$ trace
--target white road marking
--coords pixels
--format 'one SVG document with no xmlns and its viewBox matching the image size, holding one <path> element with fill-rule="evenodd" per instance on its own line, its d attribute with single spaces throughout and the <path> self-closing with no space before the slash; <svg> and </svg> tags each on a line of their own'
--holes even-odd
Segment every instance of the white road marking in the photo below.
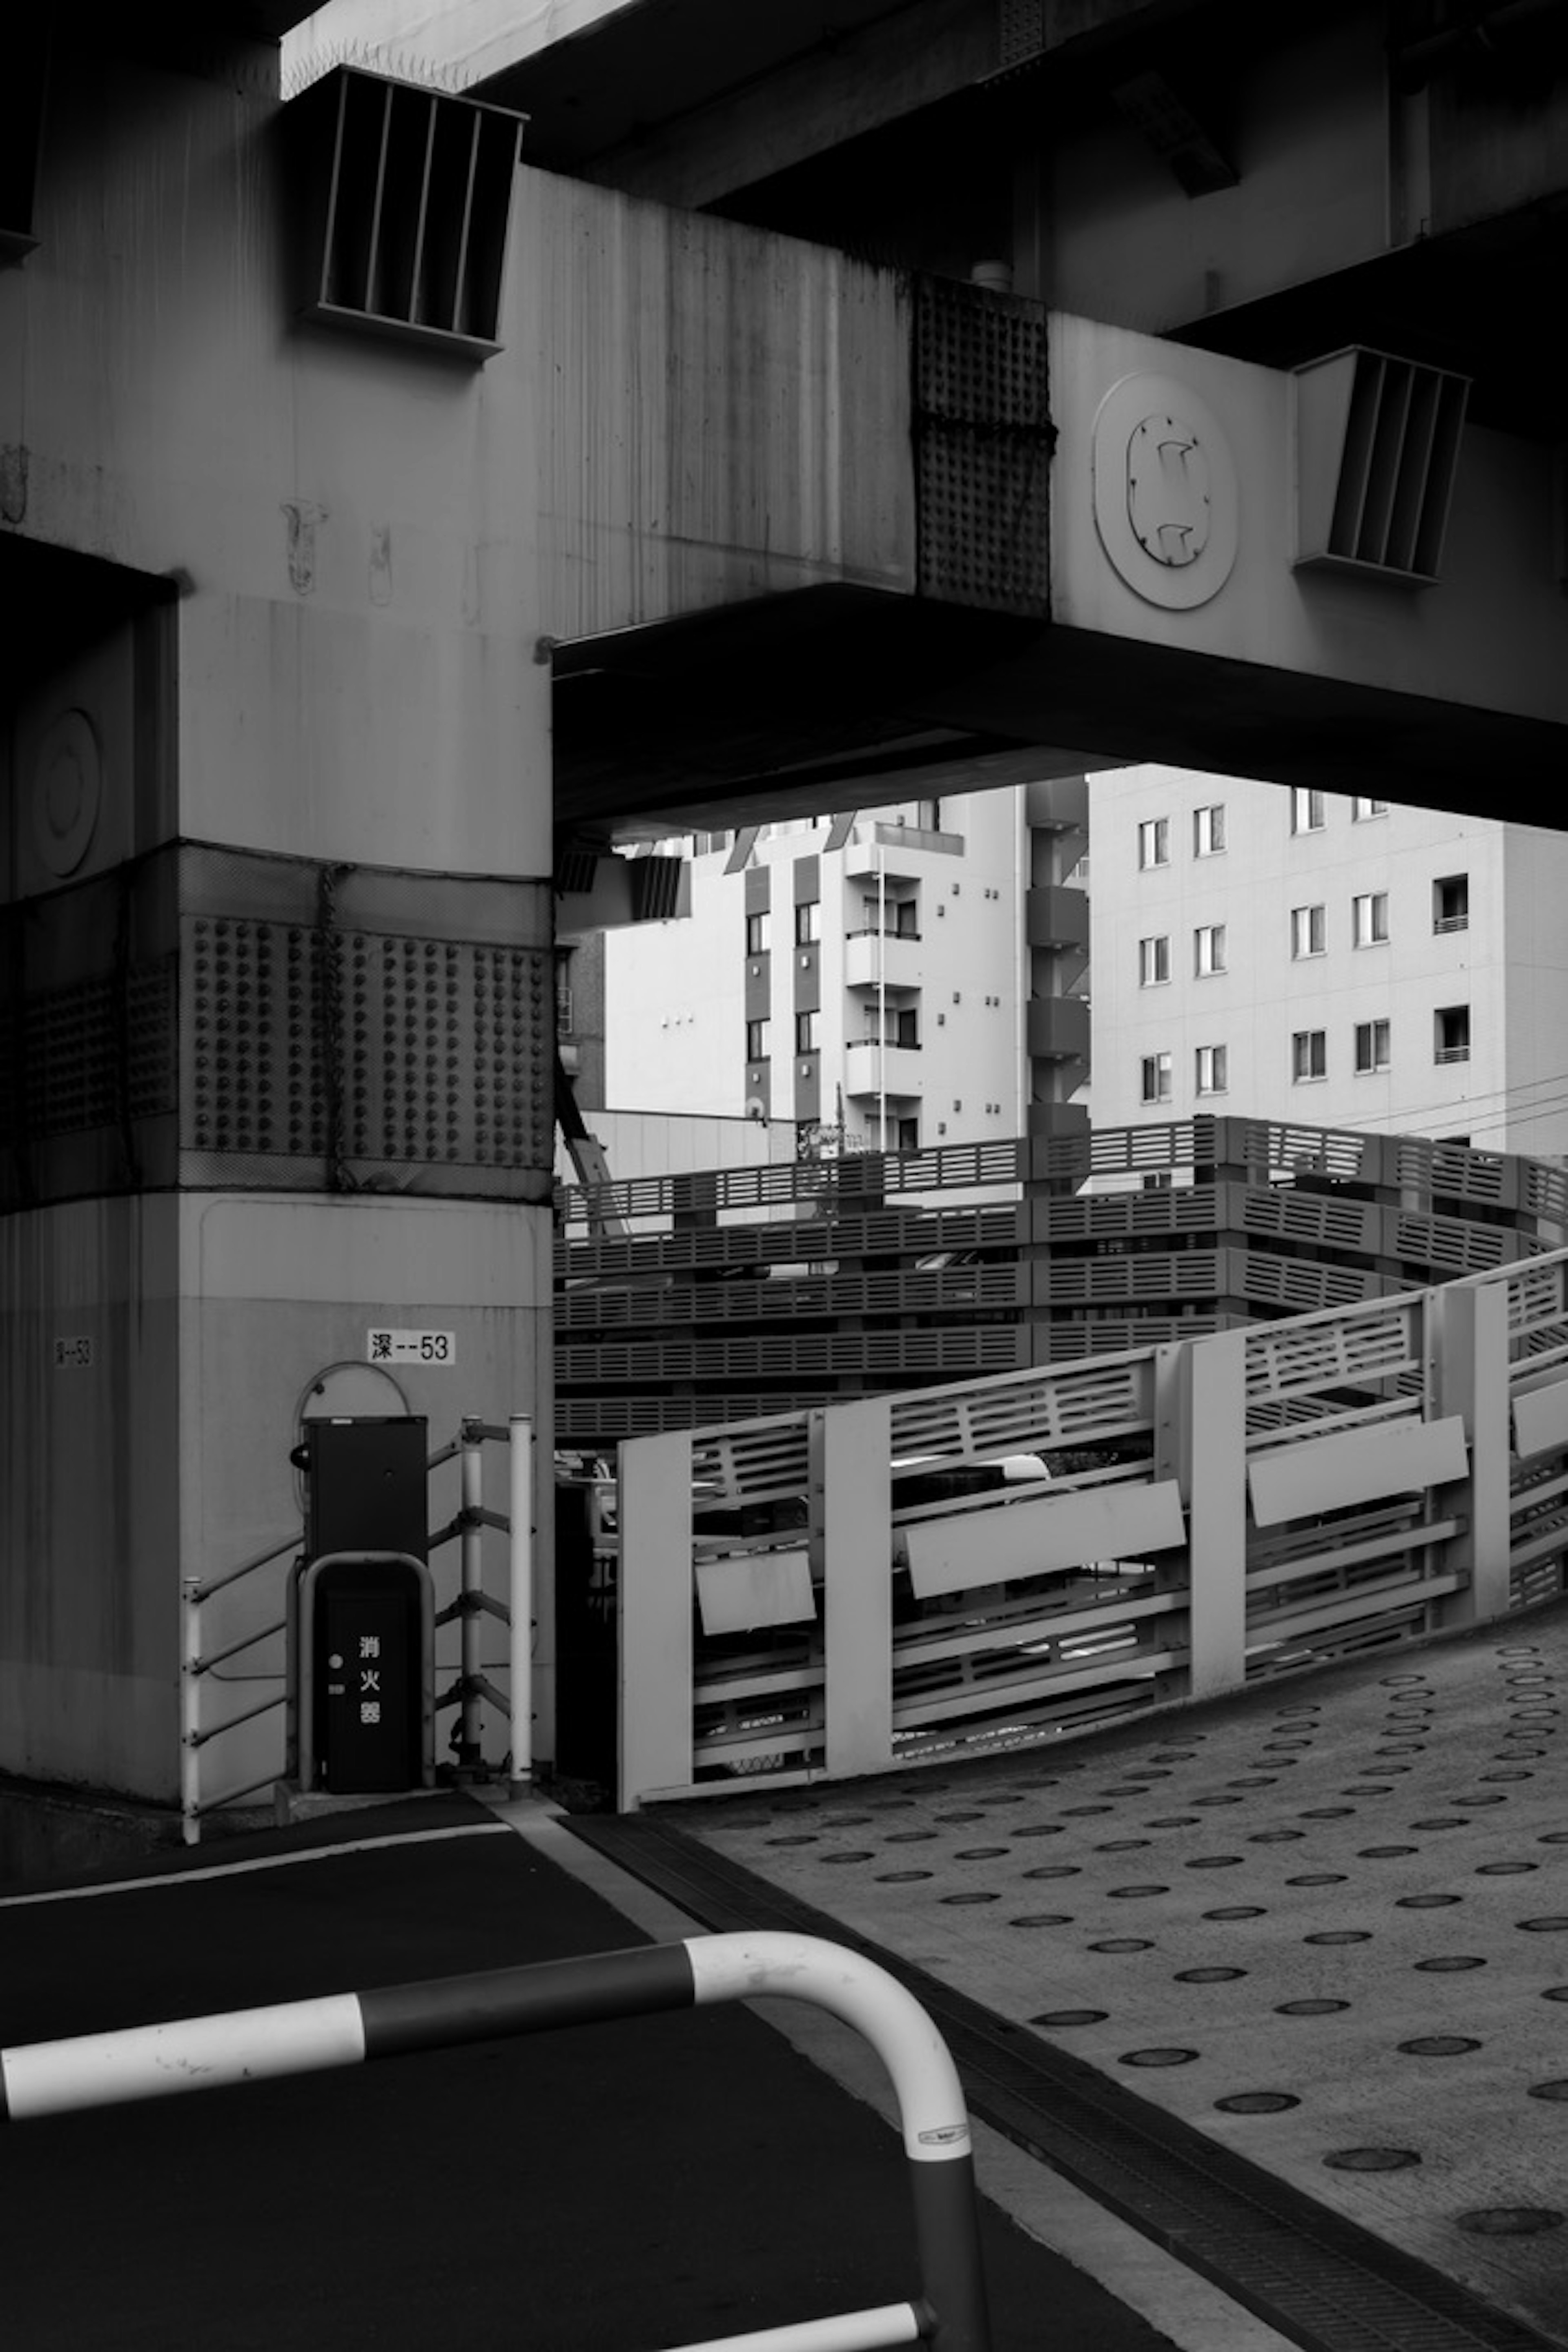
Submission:
<svg viewBox="0 0 1568 2352">
<path fill-rule="evenodd" d="M 142 1877 L 0 1896 L 0 1908 L 76 1900 L 188 1885 L 388 1848 L 495 1833 L 504 1823 L 485 1822 L 349 1841 L 233 1862 L 212 1864 L 195 1869 L 151 1874 Z"/>
</svg>

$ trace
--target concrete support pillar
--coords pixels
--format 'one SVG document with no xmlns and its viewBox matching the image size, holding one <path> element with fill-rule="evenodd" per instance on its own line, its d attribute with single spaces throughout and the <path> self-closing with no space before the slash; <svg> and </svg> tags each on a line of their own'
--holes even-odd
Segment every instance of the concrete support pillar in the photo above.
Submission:
<svg viewBox="0 0 1568 2352">
<path fill-rule="evenodd" d="M 691 1442 L 685 1433 L 627 1442 L 620 1450 L 617 1503 L 621 1547 L 618 1586 L 618 1806 L 630 1811 L 648 1790 L 688 1786 L 692 1781 L 693 1579 Z"/>
<path fill-rule="evenodd" d="M 1485 1622 L 1506 1614 L 1510 1605 L 1510 1436 L 1507 1286 L 1500 1281 L 1452 1286 L 1433 1292 L 1428 1298 L 1428 1414 L 1462 1416 L 1470 1461 L 1468 1485 L 1437 1489 L 1433 1496 L 1434 1510 L 1468 1520 L 1468 1527 L 1448 1542 L 1447 1564 L 1468 1572 L 1468 1587 L 1442 1604 L 1443 1623 L 1451 1627 Z"/>
<path fill-rule="evenodd" d="M 891 1537 L 890 1405 L 882 1399 L 812 1412 L 809 1436 L 809 1549 L 814 1579 L 821 1579 L 826 1659 L 826 1762 L 834 1775 L 885 1769 L 891 1760 Z"/>
<path fill-rule="evenodd" d="M 1245 1678 L 1247 1528 L 1245 1433 L 1245 1333 L 1238 1331 L 1205 1339 L 1184 1349 L 1184 1497 L 1188 1517 L 1190 1565 L 1190 1696 L 1196 1700 L 1240 1686 Z"/>
</svg>

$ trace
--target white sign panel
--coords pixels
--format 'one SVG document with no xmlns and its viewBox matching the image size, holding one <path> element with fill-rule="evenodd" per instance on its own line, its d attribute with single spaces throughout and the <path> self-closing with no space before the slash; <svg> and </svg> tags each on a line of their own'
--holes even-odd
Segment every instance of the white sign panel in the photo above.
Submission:
<svg viewBox="0 0 1568 2352">
<path fill-rule="evenodd" d="M 448 1331 L 371 1328 L 367 1334 L 366 1360 L 374 1364 L 400 1365 L 452 1366 L 456 1360 L 456 1334 Z"/>
</svg>

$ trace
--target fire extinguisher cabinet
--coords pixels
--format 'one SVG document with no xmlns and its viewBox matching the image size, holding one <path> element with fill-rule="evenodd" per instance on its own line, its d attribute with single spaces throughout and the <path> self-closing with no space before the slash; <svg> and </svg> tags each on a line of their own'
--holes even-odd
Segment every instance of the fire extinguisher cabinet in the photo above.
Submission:
<svg viewBox="0 0 1568 2352">
<path fill-rule="evenodd" d="M 289 1675 L 289 1773 L 300 1790 L 345 1794 L 397 1793 L 434 1785 L 434 1589 L 426 1556 L 427 1433 L 423 1418 L 384 1420 L 325 1420 L 308 1423 L 295 1460 L 308 1477 L 307 1548 L 290 1581 L 288 1636 Z"/>
</svg>

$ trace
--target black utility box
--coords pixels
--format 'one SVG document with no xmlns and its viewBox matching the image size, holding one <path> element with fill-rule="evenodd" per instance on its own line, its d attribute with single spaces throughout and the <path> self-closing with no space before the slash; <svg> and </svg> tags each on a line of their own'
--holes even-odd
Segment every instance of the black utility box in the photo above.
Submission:
<svg viewBox="0 0 1568 2352">
<path fill-rule="evenodd" d="M 306 1562 L 340 1551 L 397 1551 L 422 1560 L 427 1559 L 427 1423 L 422 1416 L 383 1419 L 322 1419 L 304 1423 L 302 1450 L 308 1484 Z"/>
</svg>

